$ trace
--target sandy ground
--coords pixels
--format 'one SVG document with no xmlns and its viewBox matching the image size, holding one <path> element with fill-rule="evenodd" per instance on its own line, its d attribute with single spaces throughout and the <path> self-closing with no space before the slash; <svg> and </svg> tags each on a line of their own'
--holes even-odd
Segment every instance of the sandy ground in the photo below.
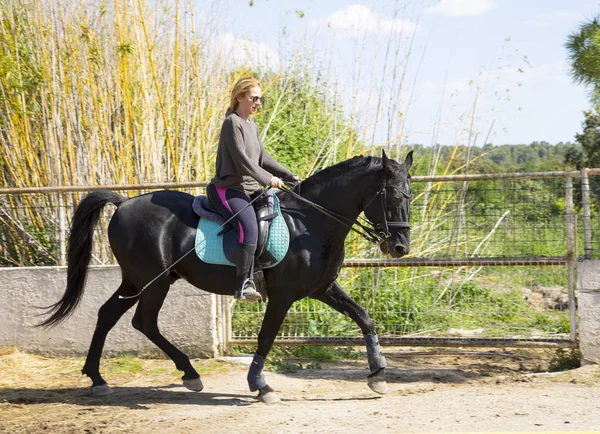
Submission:
<svg viewBox="0 0 600 434">
<path fill-rule="evenodd" d="M 541 372 L 548 366 L 549 352 L 541 354 L 523 350 L 457 351 L 429 351 L 421 349 L 384 350 L 388 359 L 389 392 L 383 396 L 375 395 L 366 385 L 366 359 L 321 363 L 314 369 L 300 369 L 294 373 L 266 372 L 269 384 L 277 390 L 282 402 L 274 405 L 260 404 L 246 386 L 246 366 L 227 361 L 197 360 L 193 362 L 201 373 L 205 387 L 203 392 L 191 392 L 180 385 L 176 372 L 168 360 L 104 359 L 103 372 L 116 393 L 106 397 L 92 397 L 89 392 L 89 381 L 78 373 L 83 359 L 52 359 L 5 349 L 0 355 L 0 433 L 89 433 L 106 432 L 149 433 L 322 433 L 477 432 L 526 431 L 535 432 L 600 430 L 600 367 L 593 365 L 558 373 Z M 307 367 L 311 360 L 289 360 Z"/>
</svg>

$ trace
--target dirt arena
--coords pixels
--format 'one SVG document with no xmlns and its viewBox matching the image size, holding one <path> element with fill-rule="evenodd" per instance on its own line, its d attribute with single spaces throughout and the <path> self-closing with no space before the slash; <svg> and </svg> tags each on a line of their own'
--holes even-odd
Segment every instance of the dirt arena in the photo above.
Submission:
<svg viewBox="0 0 600 434">
<path fill-rule="evenodd" d="M 9 349 L 0 351 L 0 432 L 5 433 L 149 433 L 296 433 L 471 432 L 529 431 L 534 432 L 600 430 L 600 368 L 595 365 L 554 373 L 544 372 L 556 357 L 555 351 L 511 350 L 468 350 L 384 349 L 388 362 L 389 392 L 383 396 L 375 395 L 366 385 L 367 366 L 366 358 L 337 362 L 320 362 L 298 359 L 285 360 L 285 365 L 303 367 L 295 372 L 284 373 L 266 372 L 269 384 L 277 390 L 283 402 L 272 405 L 258 403 L 246 387 L 246 366 L 227 360 L 195 360 L 194 364 L 201 374 L 205 389 L 198 393 L 189 391 L 182 386 L 170 361 L 129 358 L 103 359 L 102 372 L 116 392 L 108 397 L 92 397 L 89 392 L 89 380 L 79 374 L 83 358 L 58 359 L 36 356 Z"/>
</svg>

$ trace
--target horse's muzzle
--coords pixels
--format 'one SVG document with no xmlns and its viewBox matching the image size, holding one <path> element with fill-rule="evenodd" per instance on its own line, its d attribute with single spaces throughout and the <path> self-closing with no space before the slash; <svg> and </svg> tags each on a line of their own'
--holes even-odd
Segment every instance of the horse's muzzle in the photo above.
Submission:
<svg viewBox="0 0 600 434">
<path fill-rule="evenodd" d="M 395 258 L 399 258 L 404 256 L 409 253 L 411 247 L 402 243 L 396 243 L 393 247 L 390 252 L 393 257 Z"/>
<path fill-rule="evenodd" d="M 398 258 L 402 257 L 406 255 L 410 252 L 410 245 L 405 244 L 401 242 L 395 241 L 397 242 L 391 242 L 388 241 L 381 243 L 380 248 L 381 252 L 393 258 Z"/>
</svg>

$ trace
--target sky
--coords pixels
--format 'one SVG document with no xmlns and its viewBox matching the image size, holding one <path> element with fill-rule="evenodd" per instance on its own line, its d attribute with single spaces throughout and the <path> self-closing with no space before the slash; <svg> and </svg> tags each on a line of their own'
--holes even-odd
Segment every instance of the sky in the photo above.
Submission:
<svg viewBox="0 0 600 434">
<path fill-rule="evenodd" d="M 567 52 L 564 46 L 568 34 L 576 31 L 583 21 L 598 15 L 600 4 L 599 0 L 354 0 L 227 0 L 219 6 L 225 21 L 219 37 L 220 43 L 233 49 L 232 57 L 240 61 L 244 56 L 275 69 L 288 67 L 295 54 L 301 53 L 335 80 L 347 114 L 358 106 L 358 122 L 369 123 L 374 144 L 383 144 L 389 137 L 387 121 L 382 121 L 389 115 L 403 125 L 395 132 L 407 143 L 454 145 L 472 143 L 480 147 L 486 141 L 496 144 L 527 144 L 534 141 L 559 142 L 574 142 L 575 134 L 581 131 L 583 112 L 591 107 L 587 89 L 570 79 Z M 399 105 L 385 108 L 376 125 L 377 99 L 368 95 L 381 95 L 383 101 L 389 101 L 400 89 L 398 73 L 405 70 Z M 384 62 L 387 47 L 399 52 L 398 57 Z"/>
</svg>

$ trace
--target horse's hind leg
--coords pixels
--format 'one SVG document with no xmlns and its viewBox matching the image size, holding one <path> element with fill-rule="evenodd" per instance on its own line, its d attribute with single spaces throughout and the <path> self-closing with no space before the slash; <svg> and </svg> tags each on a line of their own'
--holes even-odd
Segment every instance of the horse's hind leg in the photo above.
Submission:
<svg viewBox="0 0 600 434">
<path fill-rule="evenodd" d="M 197 372 L 193 367 L 188 357 L 167 340 L 160 332 L 158 326 L 158 315 L 169 289 L 170 284 L 167 278 L 156 282 L 148 288 L 141 297 L 134 316 L 132 322 L 133 327 L 142 332 L 147 338 L 161 349 L 167 356 L 173 360 L 177 369 L 184 372 L 182 378 L 184 386 L 193 391 L 202 391 L 203 385 Z"/>
<path fill-rule="evenodd" d="M 112 393 L 112 390 L 107 386 L 106 382 L 101 376 L 99 371 L 100 359 L 107 335 L 124 313 L 134 305 L 137 299 L 119 299 L 119 295 L 131 295 L 137 293 L 137 288 L 132 284 L 124 279 L 119 288 L 103 306 L 99 309 L 97 323 L 82 372 L 87 375 L 92 381 L 92 393 L 96 395 L 103 395 Z"/>
<path fill-rule="evenodd" d="M 347 294 L 343 290 L 337 282 L 334 282 L 322 292 L 314 295 L 312 297 L 325 303 L 344 315 L 348 316 L 357 323 L 363 333 L 367 350 L 369 366 L 371 373 L 368 378 L 368 384 L 371 389 L 376 392 L 382 394 L 387 391 L 387 386 L 385 376 L 386 359 L 381 353 L 381 349 L 376 332 L 375 326 L 372 320 L 366 311 Z"/>
</svg>

